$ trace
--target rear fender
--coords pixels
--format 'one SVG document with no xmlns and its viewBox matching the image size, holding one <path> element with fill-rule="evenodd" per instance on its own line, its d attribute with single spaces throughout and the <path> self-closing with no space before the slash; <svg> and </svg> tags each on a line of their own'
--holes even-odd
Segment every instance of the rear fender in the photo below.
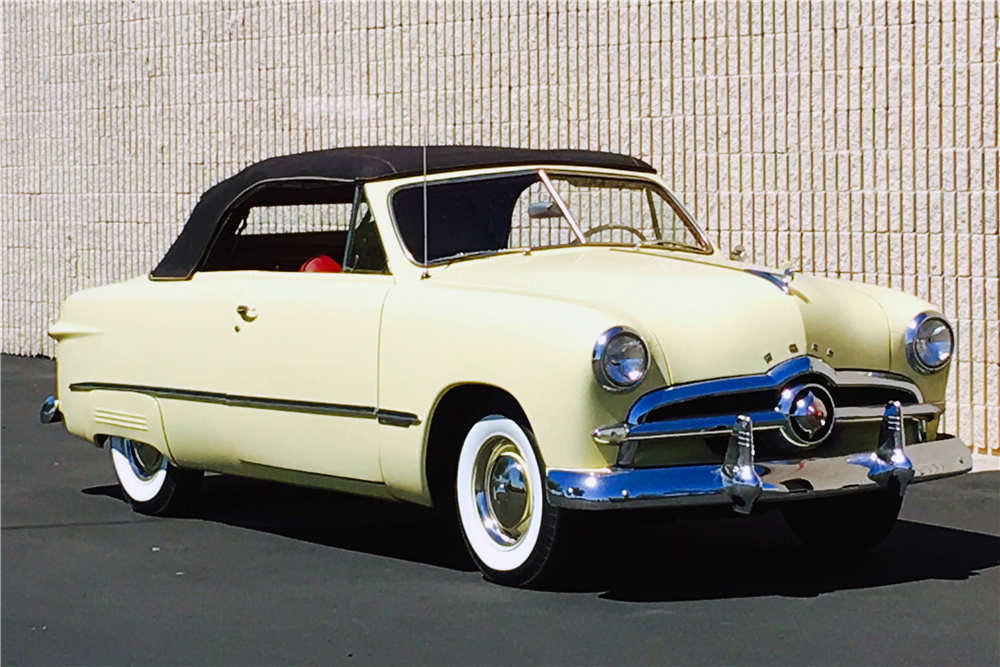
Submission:
<svg viewBox="0 0 1000 667">
<path fill-rule="evenodd" d="M 60 404 L 68 431 L 101 445 L 99 438 L 106 436 L 119 436 L 146 443 L 173 460 L 166 437 L 159 403 L 154 397 L 136 393 L 102 390 L 88 391 L 72 391 L 61 399 Z"/>
</svg>

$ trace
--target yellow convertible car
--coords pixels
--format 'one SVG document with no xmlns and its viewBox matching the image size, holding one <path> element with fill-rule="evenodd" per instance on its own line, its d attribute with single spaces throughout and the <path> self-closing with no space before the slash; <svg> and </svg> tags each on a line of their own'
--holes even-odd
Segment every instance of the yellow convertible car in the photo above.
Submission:
<svg viewBox="0 0 1000 667">
<path fill-rule="evenodd" d="M 533 585 L 552 570 L 572 513 L 715 504 L 743 514 L 779 507 L 792 531 L 807 544 L 830 551 L 873 547 L 892 530 L 907 484 L 968 472 L 972 455 L 958 438 L 938 431 L 955 334 L 947 320 L 923 300 L 895 291 L 746 264 L 738 251 L 724 258 L 648 163 L 613 153 L 462 147 L 372 147 L 327 150 L 273 158 L 250 166 L 204 193 L 176 241 L 151 274 L 71 295 L 49 332 L 58 342 L 57 393 L 42 404 L 42 422 L 64 422 L 69 431 L 108 449 L 123 490 L 137 511 L 165 515 L 191 508 L 204 470 L 274 480 L 447 508 L 455 512 L 470 553 L 488 579 L 512 585 Z"/>
</svg>

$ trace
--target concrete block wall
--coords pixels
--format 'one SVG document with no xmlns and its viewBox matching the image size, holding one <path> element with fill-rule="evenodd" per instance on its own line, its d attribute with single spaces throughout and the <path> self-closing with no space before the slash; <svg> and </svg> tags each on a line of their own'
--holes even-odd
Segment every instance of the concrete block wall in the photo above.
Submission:
<svg viewBox="0 0 1000 667">
<path fill-rule="evenodd" d="M 1 6 L 3 104 L 0 114 L 0 192 L 3 244 L 3 351 L 15 354 L 53 354 L 46 331 L 64 297 L 75 290 L 145 273 L 159 260 L 203 190 L 256 159 L 298 151 L 345 145 L 448 143 L 605 149 L 642 156 L 660 170 L 725 251 L 741 242 L 758 261 L 774 264 L 797 258 L 807 272 L 896 287 L 934 301 L 956 325 L 959 345 L 948 391 L 946 426 L 981 452 L 1000 453 L 1000 326 L 998 322 L 998 2 L 652 2 L 610 3 L 498 1 L 486 2 L 8 2 Z"/>
</svg>

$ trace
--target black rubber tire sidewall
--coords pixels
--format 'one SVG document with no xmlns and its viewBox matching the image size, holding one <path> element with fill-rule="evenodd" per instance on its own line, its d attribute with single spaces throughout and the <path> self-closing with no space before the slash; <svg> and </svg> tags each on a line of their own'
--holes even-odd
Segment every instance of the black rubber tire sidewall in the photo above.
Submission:
<svg viewBox="0 0 1000 667">
<path fill-rule="evenodd" d="M 181 468 L 168 463 L 165 480 L 163 486 L 157 494 L 149 501 L 137 501 L 128 496 L 123 487 L 123 491 L 134 509 L 139 513 L 156 516 L 182 516 L 190 514 L 196 506 L 204 472 Z"/>
</svg>

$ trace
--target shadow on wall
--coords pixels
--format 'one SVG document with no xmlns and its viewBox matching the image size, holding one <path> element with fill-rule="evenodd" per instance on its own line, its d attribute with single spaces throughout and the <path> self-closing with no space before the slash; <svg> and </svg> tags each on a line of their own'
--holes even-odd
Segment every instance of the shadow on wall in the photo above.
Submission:
<svg viewBox="0 0 1000 667">
<path fill-rule="evenodd" d="M 691 601 L 770 596 L 813 597 L 832 592 L 928 580 L 965 580 L 1000 564 L 1000 537 L 986 534 L 901 520 L 885 543 L 870 552 L 845 561 L 818 558 L 791 535 L 777 511 L 757 516 L 699 521 L 675 520 L 616 527 L 603 520 L 599 526 L 584 523 L 564 565 L 563 581 L 549 590 L 598 594 L 604 599 L 635 602 Z M 476 571 L 453 521 L 426 508 L 216 474 L 205 478 L 200 512 L 193 519 L 235 526 L 336 548 L 466 572 Z M 117 486 L 84 488 L 84 494 L 125 500 Z"/>
</svg>

